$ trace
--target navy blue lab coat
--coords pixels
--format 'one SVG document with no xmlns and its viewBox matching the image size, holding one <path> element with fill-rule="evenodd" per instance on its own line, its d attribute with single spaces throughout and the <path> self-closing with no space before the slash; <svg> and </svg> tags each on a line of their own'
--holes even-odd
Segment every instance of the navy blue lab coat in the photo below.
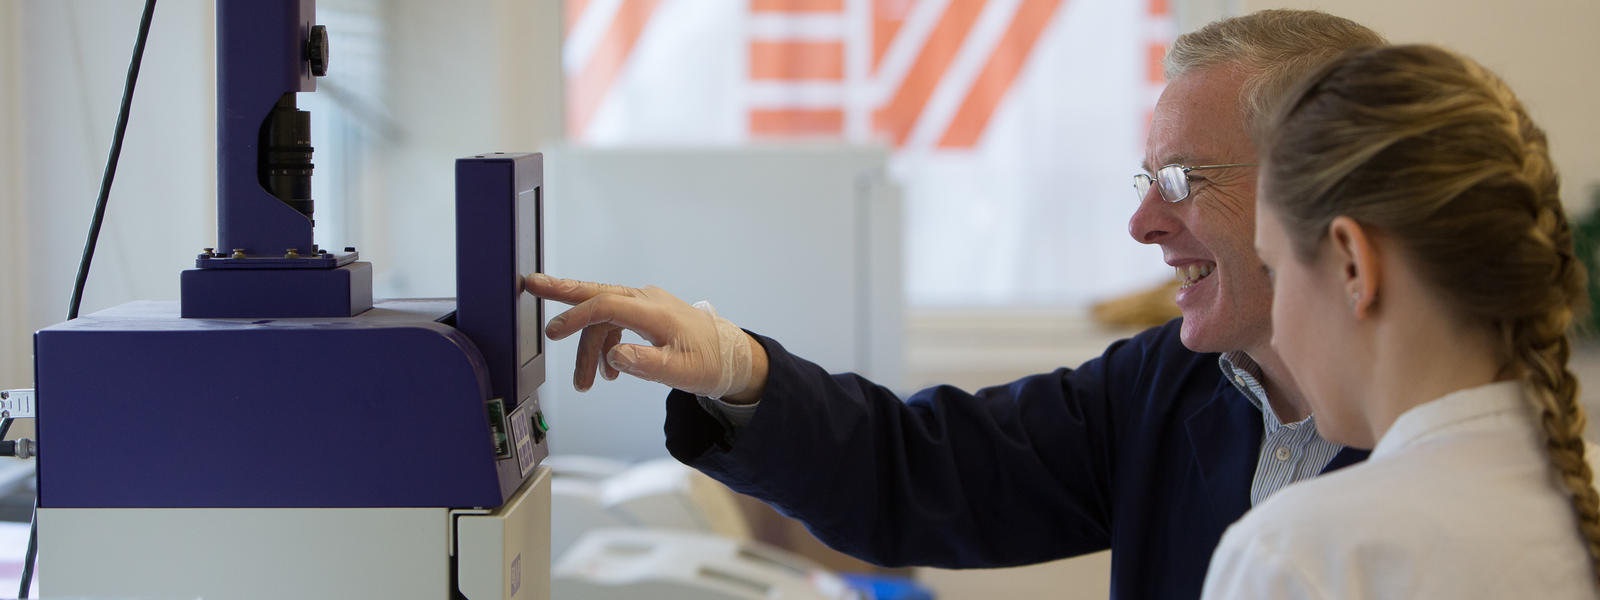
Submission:
<svg viewBox="0 0 1600 600">
<path fill-rule="evenodd" d="M 1262 414 L 1221 375 L 1216 354 L 1193 353 L 1179 342 L 1180 319 L 1111 345 L 1103 355 L 1075 369 L 1064 368 L 970 394 L 949 386 L 929 388 L 902 402 L 892 392 L 854 374 L 830 375 L 818 366 L 788 353 L 776 341 L 756 335 L 769 357 L 769 375 L 759 409 L 730 444 L 723 428 L 687 393 L 674 390 L 667 400 L 667 447 L 675 458 L 804 522 L 817 537 L 835 549 L 883 566 L 920 565 L 956 568 L 1016 566 L 1112 549 L 1112 596 L 1118 598 L 1191 598 L 1199 596 L 1208 561 L 1224 530 L 1249 508 L 1249 493 L 1263 435 Z M 1345 449 L 1328 465 L 1330 470 L 1361 461 L 1367 452 Z"/>
</svg>

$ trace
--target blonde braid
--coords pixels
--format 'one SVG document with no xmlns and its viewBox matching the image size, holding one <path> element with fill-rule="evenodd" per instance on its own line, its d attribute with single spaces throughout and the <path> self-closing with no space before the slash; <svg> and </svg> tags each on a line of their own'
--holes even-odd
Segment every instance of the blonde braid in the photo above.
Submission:
<svg viewBox="0 0 1600 600">
<path fill-rule="evenodd" d="M 1515 360 L 1524 372 L 1523 377 L 1529 384 L 1526 396 L 1534 406 L 1546 442 L 1544 447 L 1549 461 L 1567 491 L 1598 580 L 1600 580 L 1600 496 L 1593 487 L 1593 474 L 1585 455 L 1586 448 L 1583 435 L 1586 425 L 1585 411 L 1577 401 L 1577 379 L 1565 365 L 1571 347 L 1565 330 L 1571 319 L 1571 312 L 1567 311 L 1559 318 L 1525 322 L 1512 326 L 1508 336 L 1514 340 L 1516 351 Z"/>
<path fill-rule="evenodd" d="M 1587 305 L 1586 272 L 1575 254 L 1570 225 L 1564 216 L 1558 192 L 1559 181 L 1548 154 L 1548 143 L 1545 133 L 1535 125 L 1507 86 L 1477 65 L 1470 65 L 1493 84 L 1491 88 L 1511 118 L 1517 137 L 1524 147 L 1521 177 L 1532 192 L 1535 216 L 1529 232 L 1530 242 L 1554 258 L 1554 272 L 1547 289 L 1551 303 L 1544 313 L 1516 320 L 1510 327 L 1514 363 L 1520 366 L 1530 391 L 1526 395 L 1536 409 L 1545 438 L 1546 456 L 1566 489 L 1584 539 L 1596 579 L 1600 582 L 1600 494 L 1594 489 L 1593 472 L 1585 454 L 1586 412 L 1578 401 L 1579 381 L 1568 367 L 1571 342 L 1568 334 L 1574 320 L 1574 310 Z"/>
<path fill-rule="evenodd" d="M 1577 400 L 1579 383 L 1567 365 L 1570 355 L 1570 340 L 1568 335 L 1574 315 L 1570 302 L 1541 316 L 1521 319 L 1509 324 L 1507 336 L 1514 363 L 1528 385 L 1527 397 L 1534 406 L 1544 437 L 1547 457 L 1566 490 L 1578 521 L 1596 578 L 1600 582 L 1600 496 L 1593 486 L 1593 472 L 1586 458 L 1586 445 L 1583 437 L 1586 427 L 1586 413 Z M 1570 229 L 1565 219 L 1559 217 L 1558 208 L 1544 207 L 1533 234 L 1537 243 L 1547 244 L 1560 263 L 1551 293 L 1570 300 L 1584 296 L 1584 273 L 1572 249 Z"/>
</svg>

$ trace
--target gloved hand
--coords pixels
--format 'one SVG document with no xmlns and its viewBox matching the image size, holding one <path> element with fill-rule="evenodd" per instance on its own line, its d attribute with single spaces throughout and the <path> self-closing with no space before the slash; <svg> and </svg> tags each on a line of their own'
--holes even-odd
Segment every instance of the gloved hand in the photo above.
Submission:
<svg viewBox="0 0 1600 600">
<path fill-rule="evenodd" d="M 524 289 L 536 296 L 569 304 L 575 307 L 549 320 L 544 333 L 552 340 L 561 340 L 581 330 L 573 382 L 575 388 L 583 392 L 592 386 L 597 368 L 609 380 L 625 373 L 699 395 L 736 402 L 758 400 L 766 372 L 766 356 L 759 344 L 732 323 L 717 316 L 708 303 L 691 306 L 654 285 L 643 289 L 554 278 L 536 273 L 524 278 Z M 636 332 L 652 346 L 620 343 L 623 329 Z"/>
</svg>

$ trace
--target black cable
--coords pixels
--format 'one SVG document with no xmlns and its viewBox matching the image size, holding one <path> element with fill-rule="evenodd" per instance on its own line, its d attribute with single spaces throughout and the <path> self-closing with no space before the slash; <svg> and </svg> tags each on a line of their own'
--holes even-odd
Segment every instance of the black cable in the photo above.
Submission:
<svg viewBox="0 0 1600 600">
<path fill-rule="evenodd" d="M 156 0 L 146 0 L 143 10 L 127 75 L 111 146 L 89 231 L 72 292 L 67 320 L 72 320 L 78 317 L 84 288 L 103 221 L 109 195 L 120 155 L 134 91 L 148 35 Z M 38 500 L 37 490 L 32 514 L 29 540 L 25 556 L 18 595 L 19 600 L 28 598 L 37 554 L 37 518 Z"/>
<path fill-rule="evenodd" d="M 21 587 L 18 595 L 18 599 L 27 599 L 32 580 L 35 561 L 37 556 L 37 524 L 36 520 L 38 505 L 36 494 L 33 510 L 32 524 L 30 528 L 29 540 L 24 560 L 20 583 Z"/>
<path fill-rule="evenodd" d="M 97 201 L 69 304 L 68 321 L 77 318 L 87 277 L 106 209 L 109 193 L 114 177 L 120 154 L 134 90 L 146 42 L 156 0 L 146 0 L 127 76 L 108 160 L 104 171 Z"/>
</svg>

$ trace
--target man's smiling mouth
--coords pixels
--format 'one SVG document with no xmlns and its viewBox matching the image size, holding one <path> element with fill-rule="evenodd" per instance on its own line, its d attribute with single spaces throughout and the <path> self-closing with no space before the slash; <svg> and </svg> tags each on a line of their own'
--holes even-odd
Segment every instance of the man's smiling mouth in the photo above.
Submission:
<svg viewBox="0 0 1600 600">
<path fill-rule="evenodd" d="M 1174 267 L 1180 284 L 1180 289 L 1186 289 L 1191 286 L 1210 275 L 1215 269 L 1215 263 L 1209 262 L 1198 262 Z"/>
</svg>

